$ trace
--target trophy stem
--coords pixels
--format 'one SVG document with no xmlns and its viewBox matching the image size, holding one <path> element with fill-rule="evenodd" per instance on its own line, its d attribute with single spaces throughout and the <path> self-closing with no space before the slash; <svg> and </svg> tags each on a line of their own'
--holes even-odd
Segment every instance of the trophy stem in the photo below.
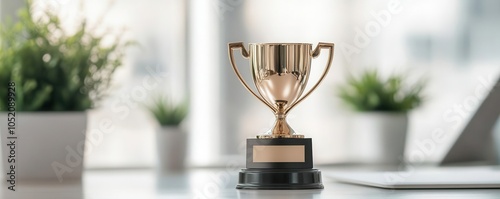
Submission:
<svg viewBox="0 0 500 199">
<path fill-rule="evenodd" d="M 276 121 L 274 126 L 272 130 L 272 134 L 276 139 L 276 137 L 280 138 L 280 137 L 284 138 L 288 138 L 292 136 L 294 132 L 293 130 L 288 124 L 286 120 L 286 115 L 276 115 Z"/>
<path fill-rule="evenodd" d="M 276 121 L 273 128 L 271 130 L 270 134 L 260 135 L 257 136 L 257 138 L 304 138 L 304 136 L 302 135 L 295 134 L 295 132 L 289 125 L 286 120 L 287 115 L 285 106 L 288 102 L 286 101 L 277 100 L 276 102 L 277 110 L 275 114 L 276 118 Z"/>
</svg>

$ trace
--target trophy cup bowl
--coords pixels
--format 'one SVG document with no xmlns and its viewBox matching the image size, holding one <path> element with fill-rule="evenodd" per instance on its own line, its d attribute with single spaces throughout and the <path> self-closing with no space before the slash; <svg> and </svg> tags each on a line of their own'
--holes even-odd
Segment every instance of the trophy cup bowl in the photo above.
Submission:
<svg viewBox="0 0 500 199">
<path fill-rule="evenodd" d="M 229 56 L 233 69 L 243 86 L 254 96 L 272 110 L 276 118 L 274 126 L 268 131 L 253 138 L 247 139 L 247 168 L 240 171 L 238 189 L 317 189 L 323 188 L 320 171 L 312 168 L 312 140 L 296 133 L 285 120 L 289 111 L 313 92 L 323 80 L 329 70 L 333 57 L 334 44 L 320 42 L 313 51 L 312 44 L 304 43 L 250 43 L 248 52 L 242 42 L 229 43 Z M 317 82 L 313 85 L 309 91 L 305 92 L 311 69 L 311 60 L 319 56 L 322 48 L 329 49 L 329 57 L 323 73 Z M 240 48 L 243 57 L 249 59 L 253 80 L 257 92 L 254 92 L 242 77 L 235 63 L 233 50 Z"/>
</svg>

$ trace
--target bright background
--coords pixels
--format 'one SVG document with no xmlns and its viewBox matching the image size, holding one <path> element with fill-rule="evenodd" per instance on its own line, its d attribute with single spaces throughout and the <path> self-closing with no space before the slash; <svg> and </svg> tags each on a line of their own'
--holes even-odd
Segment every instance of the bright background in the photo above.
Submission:
<svg viewBox="0 0 500 199">
<path fill-rule="evenodd" d="M 445 142 L 438 145 L 437 149 L 425 156 L 427 162 L 436 162 L 440 160 L 485 95 L 477 90 L 487 90 L 496 80 L 500 73 L 500 0 L 402 0 L 398 1 L 338 0 L 331 1 L 267 0 L 145 0 L 141 1 L 127 0 L 86 0 L 82 2 L 69 0 L 36 0 L 36 5 L 42 7 L 48 6 L 64 17 L 67 29 L 71 30 L 74 20 L 84 15 L 92 23 L 116 29 L 126 28 L 126 36 L 139 42 L 140 46 L 131 49 L 123 66 L 116 74 L 112 93 L 100 106 L 90 111 L 90 128 L 88 139 L 92 139 L 92 132 L 102 120 L 112 120 L 115 127 L 113 132 L 107 133 L 94 146 L 87 146 L 86 168 L 146 168 L 154 166 L 156 155 L 154 137 L 155 122 L 142 106 L 155 93 L 166 92 L 178 100 L 189 97 L 191 105 L 189 118 L 183 123 L 189 130 L 189 166 L 222 166 L 229 160 L 244 161 L 244 140 L 270 128 L 275 118 L 270 111 L 245 91 L 231 70 L 227 55 L 227 43 L 239 41 L 247 43 L 272 42 L 310 42 L 315 46 L 317 42 L 336 42 L 335 57 L 331 71 L 319 89 L 289 114 L 289 121 L 295 130 L 314 139 L 315 164 L 332 164 L 350 162 L 347 147 L 353 144 L 347 141 L 353 113 L 347 110 L 335 95 L 336 87 L 344 81 L 347 75 L 368 67 L 378 67 L 384 74 L 399 73 L 408 74 L 413 82 L 423 77 L 429 80 L 424 105 L 411 112 L 406 154 L 418 149 L 416 144 L 430 138 L 433 131 L 442 129 L 445 133 Z M 16 0 L 0 0 L 0 15 L 6 17 L 21 4 Z M 326 59 L 322 57 L 313 61 L 312 82 L 319 76 Z M 238 63 L 247 80 L 251 82 L 247 60 L 238 57 Z M 451 122 L 446 116 L 459 116 L 461 122 Z M 145 86 L 144 81 L 155 82 L 154 86 Z M 104 15 L 104 21 L 98 20 Z"/>
</svg>

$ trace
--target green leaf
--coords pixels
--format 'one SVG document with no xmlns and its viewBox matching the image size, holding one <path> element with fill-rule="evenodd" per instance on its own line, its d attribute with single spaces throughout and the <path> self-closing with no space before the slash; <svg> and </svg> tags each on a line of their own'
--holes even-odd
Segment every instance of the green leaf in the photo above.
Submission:
<svg viewBox="0 0 500 199">
<path fill-rule="evenodd" d="M 422 101 L 421 91 L 423 90 L 425 84 L 421 81 L 413 85 L 409 85 L 404 81 L 403 76 L 393 75 L 385 79 L 381 78 L 376 70 L 366 70 L 357 77 L 351 76 L 347 77 L 347 84 L 339 86 L 337 95 L 347 105 L 357 111 L 379 111 L 406 112 L 420 105 Z"/>
<path fill-rule="evenodd" d="M 73 34 L 68 34 L 61 26 L 61 20 L 56 13 L 49 10 L 41 10 L 43 17 L 38 19 L 33 18 L 32 1 L 28 0 L 26 6 L 18 12 L 19 19 L 17 23 L 6 23 L 0 27 L 0 95 L 6 95 L 5 85 L 12 80 L 17 83 L 17 110 L 22 111 L 78 111 L 91 108 L 104 96 L 111 81 L 114 71 L 121 66 L 125 51 L 130 45 L 131 41 L 123 41 L 121 35 L 108 45 L 104 45 L 101 41 L 114 36 L 108 34 L 96 35 L 87 28 L 86 18 L 74 23 L 79 24 Z M 0 111 L 5 110 L 6 98 L 0 96 Z"/>
<path fill-rule="evenodd" d="M 188 107 L 186 101 L 183 101 L 183 103 L 175 104 L 165 96 L 156 96 L 151 104 L 146 106 L 150 112 L 155 118 L 161 126 L 177 126 L 183 121 L 186 116 L 188 112 Z"/>
</svg>

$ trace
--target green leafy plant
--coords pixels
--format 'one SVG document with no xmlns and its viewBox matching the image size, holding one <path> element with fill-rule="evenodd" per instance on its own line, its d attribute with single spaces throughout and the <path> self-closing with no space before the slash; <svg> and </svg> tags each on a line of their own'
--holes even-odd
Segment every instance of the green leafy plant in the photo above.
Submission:
<svg viewBox="0 0 500 199">
<path fill-rule="evenodd" d="M 165 96 L 159 96 L 154 98 L 152 103 L 146 107 L 150 111 L 161 126 L 178 126 L 183 120 L 186 116 L 188 112 L 188 107 L 186 102 L 184 102 L 179 104 L 175 104 Z"/>
<path fill-rule="evenodd" d="M 399 112 L 406 112 L 420 105 L 423 99 L 421 92 L 424 87 L 424 82 L 419 82 L 411 86 L 406 84 L 403 76 L 393 75 L 385 79 L 381 78 L 376 70 L 366 70 L 358 77 L 350 76 L 347 80 L 347 84 L 340 86 L 338 94 L 342 101 L 357 111 L 376 111 Z"/>
<path fill-rule="evenodd" d="M 113 39 L 108 32 L 98 35 L 93 33 L 87 26 L 86 19 L 82 19 L 78 24 L 74 33 L 70 34 L 61 27 L 61 20 L 54 11 L 45 10 L 40 18 L 33 18 L 32 1 L 27 1 L 26 7 L 19 11 L 19 20 L 16 24 L 10 23 L 0 26 L 0 111 L 6 108 L 7 91 L 6 86 L 9 82 L 16 82 L 16 110 L 21 111 L 79 111 L 89 109 L 99 100 L 103 97 L 110 83 L 112 75 L 117 67 L 121 66 L 125 50 L 132 42 L 122 40 L 121 34 Z M 104 44 L 105 39 L 111 40 Z"/>
</svg>

